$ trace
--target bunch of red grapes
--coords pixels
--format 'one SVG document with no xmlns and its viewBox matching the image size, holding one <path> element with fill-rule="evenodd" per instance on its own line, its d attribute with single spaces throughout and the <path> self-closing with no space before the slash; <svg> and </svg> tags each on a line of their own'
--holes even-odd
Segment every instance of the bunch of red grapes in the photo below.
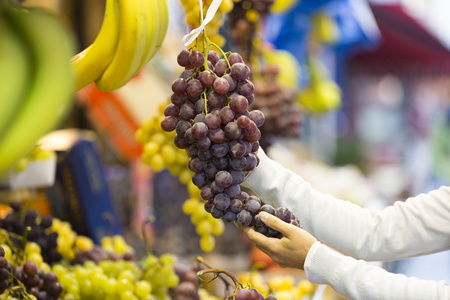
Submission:
<svg viewBox="0 0 450 300">
<path fill-rule="evenodd" d="M 267 121 L 260 128 L 261 134 L 260 145 L 263 149 L 267 149 L 278 138 L 301 138 L 301 126 L 303 122 L 302 113 L 298 104 L 296 103 L 298 91 L 294 89 L 285 88 L 279 84 L 276 80 L 279 70 L 278 66 L 268 65 L 263 69 L 261 73 L 263 80 L 255 82 L 255 97 L 256 101 L 252 104 L 251 109 L 257 109 L 262 111 Z"/>
<path fill-rule="evenodd" d="M 281 237 L 280 233 L 265 226 L 258 218 L 258 213 L 262 210 L 273 214 L 287 222 L 299 226 L 299 220 L 286 208 L 275 208 L 262 202 L 258 197 L 252 196 L 241 190 L 240 184 L 244 181 L 246 175 L 258 165 L 259 159 L 256 153 L 259 148 L 260 128 L 266 120 L 261 110 L 247 110 L 254 100 L 255 85 L 250 80 L 251 71 L 237 52 L 227 54 L 221 58 L 214 50 L 209 50 L 206 58 L 199 50 L 182 50 L 177 57 L 177 63 L 185 69 L 172 85 L 171 103 L 164 110 L 165 117 L 161 122 L 162 129 L 169 132 L 175 130 L 174 145 L 181 149 L 185 149 L 189 156 L 189 167 L 194 173 L 192 181 L 201 191 L 201 196 L 205 201 L 204 209 L 214 217 L 230 223 L 235 222 L 241 226 L 253 226 L 260 232 L 272 237 Z"/>
</svg>

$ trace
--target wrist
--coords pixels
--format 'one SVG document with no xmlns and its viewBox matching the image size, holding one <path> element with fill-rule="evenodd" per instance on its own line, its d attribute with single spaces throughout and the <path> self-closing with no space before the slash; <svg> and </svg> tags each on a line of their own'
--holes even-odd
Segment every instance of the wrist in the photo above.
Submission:
<svg viewBox="0 0 450 300">
<path fill-rule="evenodd" d="M 315 241 L 311 246 L 306 256 L 304 264 L 304 270 L 307 278 L 309 281 L 309 272 L 311 263 L 314 255 L 321 244 L 319 241 Z"/>
</svg>

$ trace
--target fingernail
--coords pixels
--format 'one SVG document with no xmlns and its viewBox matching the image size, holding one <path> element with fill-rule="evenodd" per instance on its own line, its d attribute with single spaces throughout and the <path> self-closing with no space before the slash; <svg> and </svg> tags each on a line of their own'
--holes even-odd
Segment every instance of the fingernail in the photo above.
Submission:
<svg viewBox="0 0 450 300">
<path fill-rule="evenodd" d="M 262 221 L 266 221 L 269 217 L 269 214 L 265 212 L 261 212 L 260 211 L 259 216 Z"/>
</svg>

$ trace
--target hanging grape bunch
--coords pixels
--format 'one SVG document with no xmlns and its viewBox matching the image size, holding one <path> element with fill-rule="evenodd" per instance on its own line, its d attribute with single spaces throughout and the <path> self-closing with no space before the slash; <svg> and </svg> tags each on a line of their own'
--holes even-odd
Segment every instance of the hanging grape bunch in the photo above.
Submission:
<svg viewBox="0 0 450 300">
<path fill-rule="evenodd" d="M 177 63 L 185 69 L 173 83 L 171 101 L 164 111 L 165 118 L 161 121 L 161 128 L 168 132 L 175 131 L 174 144 L 181 149 L 185 149 L 189 157 L 188 167 L 193 171 L 192 181 L 200 190 L 201 198 L 205 200 L 204 209 L 215 218 L 231 223 L 236 221 L 239 226 L 253 226 L 261 233 L 274 237 L 281 237 L 280 233 L 265 226 L 256 215 L 262 210 L 274 214 L 287 222 L 299 225 L 298 219 L 286 208 L 275 209 L 271 206 L 263 203 L 258 197 L 249 195 L 241 189 L 240 185 L 248 174 L 258 165 L 259 159 L 256 153 L 259 148 L 260 129 L 265 120 L 264 114 L 258 110 L 248 111 L 248 107 L 253 103 L 255 87 L 250 80 L 250 69 L 244 62 L 239 53 L 225 53 L 215 45 L 223 56 L 205 46 L 204 54 L 197 50 L 182 50 L 177 57 Z"/>
<path fill-rule="evenodd" d="M 236 0 L 232 11 L 229 15 L 230 38 L 234 46 L 238 49 L 240 53 L 243 53 L 244 57 L 248 60 L 252 51 L 254 40 L 258 32 L 259 21 L 265 18 L 269 13 L 271 5 L 276 1 L 273 0 Z"/>
<path fill-rule="evenodd" d="M 277 66 L 272 65 L 268 65 L 262 70 L 261 74 L 263 79 L 255 82 L 255 97 L 256 101 L 252 104 L 251 109 L 256 109 L 261 110 L 264 114 L 266 122 L 260 127 L 261 135 L 260 144 L 263 149 L 267 149 L 273 143 L 275 138 L 283 137 L 292 138 L 300 138 L 301 134 L 300 128 L 302 124 L 302 113 L 300 107 L 296 104 L 298 91 L 296 90 L 283 87 L 278 83 L 276 79 L 279 70 Z"/>
</svg>

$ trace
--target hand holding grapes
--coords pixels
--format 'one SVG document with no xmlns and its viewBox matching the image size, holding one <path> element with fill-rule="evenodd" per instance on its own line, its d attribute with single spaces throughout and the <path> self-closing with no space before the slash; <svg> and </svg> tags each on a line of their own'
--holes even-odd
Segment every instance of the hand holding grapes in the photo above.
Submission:
<svg viewBox="0 0 450 300">
<path fill-rule="evenodd" d="M 306 256 L 312 245 L 317 241 L 316 238 L 304 230 L 298 227 L 285 222 L 274 216 L 264 212 L 260 212 L 259 216 L 262 222 L 269 227 L 280 232 L 285 236 L 280 239 L 267 237 L 260 233 L 249 227 L 240 227 L 250 240 L 255 243 L 256 247 L 268 255 L 271 259 L 282 267 L 288 267 L 292 268 L 303 269 Z"/>
</svg>

